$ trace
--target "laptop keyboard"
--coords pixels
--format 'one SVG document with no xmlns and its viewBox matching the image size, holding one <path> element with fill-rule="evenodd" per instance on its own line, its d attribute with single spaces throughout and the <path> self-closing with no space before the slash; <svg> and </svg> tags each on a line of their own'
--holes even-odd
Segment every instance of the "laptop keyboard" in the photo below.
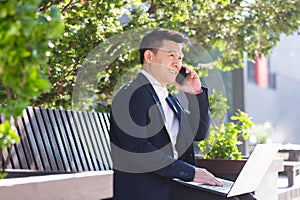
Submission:
<svg viewBox="0 0 300 200">
<path fill-rule="evenodd" d="M 223 184 L 223 186 L 213 186 L 211 185 L 198 183 L 200 186 L 201 184 L 201 187 L 209 189 L 216 191 L 218 191 L 222 193 L 228 193 L 231 188 L 232 187 L 234 182 L 227 180 L 219 178 L 215 178 Z"/>
<path fill-rule="evenodd" d="M 204 188 L 208 190 L 215 191 L 219 193 L 226 194 L 228 194 L 230 190 L 234 183 L 234 182 L 227 180 L 219 178 L 215 178 L 218 180 L 224 185 L 222 186 L 214 186 L 206 184 L 190 181 L 191 182 L 184 182 L 190 185 L 195 187 L 195 186 L 200 188 Z M 177 182 L 181 182 L 184 183 L 183 181 L 178 179 L 173 179 L 176 180 Z"/>
</svg>

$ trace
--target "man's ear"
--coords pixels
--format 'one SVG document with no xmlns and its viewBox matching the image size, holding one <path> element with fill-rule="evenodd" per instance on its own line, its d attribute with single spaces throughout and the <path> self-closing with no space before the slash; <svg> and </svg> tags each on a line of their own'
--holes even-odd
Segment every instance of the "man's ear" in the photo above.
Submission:
<svg viewBox="0 0 300 200">
<path fill-rule="evenodd" d="M 152 60 L 153 52 L 149 50 L 146 50 L 144 53 L 144 63 L 147 64 L 151 64 Z"/>
</svg>

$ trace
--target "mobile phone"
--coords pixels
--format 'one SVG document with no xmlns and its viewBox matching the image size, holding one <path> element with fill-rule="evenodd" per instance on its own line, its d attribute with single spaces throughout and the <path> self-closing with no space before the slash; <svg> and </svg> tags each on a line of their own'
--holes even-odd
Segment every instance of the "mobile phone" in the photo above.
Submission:
<svg viewBox="0 0 300 200">
<path fill-rule="evenodd" d="M 181 85 L 183 85 L 183 84 L 188 77 L 189 77 L 190 73 L 186 73 L 186 69 L 183 67 L 182 66 L 177 76 L 176 77 L 176 82 Z"/>
</svg>

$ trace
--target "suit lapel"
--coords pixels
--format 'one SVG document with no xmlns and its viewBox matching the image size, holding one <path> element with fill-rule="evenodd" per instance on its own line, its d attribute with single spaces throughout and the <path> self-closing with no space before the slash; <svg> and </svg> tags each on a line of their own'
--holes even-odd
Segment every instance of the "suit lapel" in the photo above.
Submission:
<svg viewBox="0 0 300 200">
<path fill-rule="evenodd" d="M 137 76 L 137 80 L 141 82 L 141 84 L 145 86 L 151 95 L 155 104 L 156 104 L 159 110 L 160 114 L 162 118 L 162 120 L 165 124 L 166 118 L 167 117 L 165 117 L 161 103 L 153 87 L 147 78 L 141 73 Z"/>
<path fill-rule="evenodd" d="M 175 147 L 178 152 L 179 157 L 180 156 L 183 155 L 186 151 L 191 145 L 193 141 L 195 136 L 192 131 L 190 127 L 187 115 L 190 114 L 182 106 L 178 100 L 174 95 L 170 94 L 168 97 L 170 103 L 168 102 L 173 110 L 179 121 L 179 131 L 178 133 Z"/>
<path fill-rule="evenodd" d="M 153 98 L 156 104 L 157 105 L 160 112 L 160 114 L 164 123 L 165 123 L 166 120 L 163 110 L 161 103 L 159 100 L 158 96 L 157 96 L 155 92 L 153 95 L 152 93 L 152 98 Z"/>
</svg>

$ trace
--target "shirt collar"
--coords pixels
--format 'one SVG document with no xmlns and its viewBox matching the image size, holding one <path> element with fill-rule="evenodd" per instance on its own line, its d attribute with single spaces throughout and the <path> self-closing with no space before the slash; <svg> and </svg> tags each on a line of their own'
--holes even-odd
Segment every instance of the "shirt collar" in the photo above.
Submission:
<svg viewBox="0 0 300 200">
<path fill-rule="evenodd" d="M 167 88 L 162 86 L 153 76 L 143 69 L 141 71 L 142 74 L 146 76 L 146 77 L 149 81 L 153 87 L 159 98 L 162 99 L 160 98 L 164 99 L 168 96 L 168 92 Z"/>
</svg>

